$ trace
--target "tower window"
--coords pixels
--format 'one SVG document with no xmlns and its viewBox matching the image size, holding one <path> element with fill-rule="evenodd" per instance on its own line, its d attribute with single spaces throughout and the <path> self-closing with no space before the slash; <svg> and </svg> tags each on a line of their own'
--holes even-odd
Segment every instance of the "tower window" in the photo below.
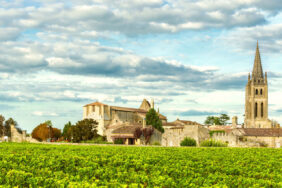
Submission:
<svg viewBox="0 0 282 188">
<path fill-rule="evenodd" d="M 261 103 L 261 117 L 263 117 L 263 103 Z"/>
<path fill-rule="evenodd" d="M 255 110 L 254 108 L 255 114 L 254 113 L 256 119 L 257 115 L 257 112 L 258 106 L 256 102 L 255 105 Z"/>
<path fill-rule="evenodd" d="M 261 96 L 263 94 L 263 90 L 261 88 L 260 92 Z"/>
<path fill-rule="evenodd" d="M 256 95 L 258 95 L 258 89 L 256 89 Z"/>
</svg>

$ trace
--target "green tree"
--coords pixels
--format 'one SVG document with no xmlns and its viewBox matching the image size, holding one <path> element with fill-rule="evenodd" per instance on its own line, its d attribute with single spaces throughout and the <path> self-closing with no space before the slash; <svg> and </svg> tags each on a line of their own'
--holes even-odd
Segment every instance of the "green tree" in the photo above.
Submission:
<svg viewBox="0 0 282 188">
<path fill-rule="evenodd" d="M 73 139 L 74 142 L 78 142 L 83 141 L 90 140 L 94 138 L 99 137 L 99 136 L 97 133 L 97 127 L 98 123 L 92 119 L 83 119 L 85 120 L 78 121 L 75 126 L 72 126 L 70 131 L 72 135 Z"/>
<path fill-rule="evenodd" d="M 162 133 L 164 133 L 164 128 L 162 126 L 162 121 L 160 119 L 158 114 L 155 110 L 155 109 L 152 108 L 147 112 L 146 117 L 146 123 L 147 125 L 151 125 L 156 129 L 160 131 Z"/>
<path fill-rule="evenodd" d="M 214 125 L 212 124 L 219 125 L 226 125 L 227 121 L 231 119 L 230 118 L 227 114 L 221 114 L 219 117 L 215 116 L 208 116 L 205 121 L 204 123 L 207 125 Z"/>
<path fill-rule="evenodd" d="M 221 114 L 219 118 L 221 123 L 221 125 L 226 125 L 227 121 L 231 120 L 230 119 L 230 117 L 226 114 Z"/>
<path fill-rule="evenodd" d="M 72 126 L 71 122 L 70 121 L 64 125 L 63 132 L 62 134 L 65 139 L 70 140 L 71 136 L 70 131 L 69 131 Z"/>
<path fill-rule="evenodd" d="M 4 116 L 0 115 L 0 137 L 4 135 L 4 122 L 5 120 Z"/>
<path fill-rule="evenodd" d="M 206 126 L 207 125 L 211 125 L 215 124 L 216 125 L 222 125 L 221 121 L 220 121 L 219 117 L 213 116 L 208 116 L 205 121 Z"/>
</svg>

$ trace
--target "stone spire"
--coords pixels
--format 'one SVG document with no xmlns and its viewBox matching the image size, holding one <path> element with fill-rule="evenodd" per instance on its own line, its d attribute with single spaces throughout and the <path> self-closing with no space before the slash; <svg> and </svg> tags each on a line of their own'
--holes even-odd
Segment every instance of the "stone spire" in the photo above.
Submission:
<svg viewBox="0 0 282 188">
<path fill-rule="evenodd" d="M 256 80 L 259 79 L 263 79 L 263 71 L 261 61 L 259 49 L 258 42 L 257 43 L 256 53 L 255 57 L 253 69 L 252 76 L 252 78 Z"/>
</svg>

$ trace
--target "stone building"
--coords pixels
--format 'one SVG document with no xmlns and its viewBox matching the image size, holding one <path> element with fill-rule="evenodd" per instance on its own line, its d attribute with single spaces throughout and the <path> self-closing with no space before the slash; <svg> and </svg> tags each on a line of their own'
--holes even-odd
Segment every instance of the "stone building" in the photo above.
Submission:
<svg viewBox="0 0 282 188">
<path fill-rule="evenodd" d="M 272 123 L 268 118 L 268 90 L 267 73 L 263 74 L 263 72 L 260 55 L 258 43 L 257 42 L 256 52 L 252 74 L 252 76 L 248 75 L 248 82 L 246 86 L 245 105 L 245 118 L 243 127 L 241 128 L 238 127 L 237 119 L 235 116 L 232 120 L 232 126 L 213 127 L 209 127 L 210 131 L 214 132 L 212 135 L 212 139 L 219 140 L 225 142 L 227 142 L 229 146 L 239 147 L 243 147 L 248 146 L 248 147 L 255 146 L 259 147 L 260 146 L 276 147 L 280 148 L 282 144 L 282 130 L 278 123 Z"/>
<path fill-rule="evenodd" d="M 109 136 L 109 130 L 111 130 L 127 125 L 136 125 L 138 124 L 142 126 L 144 118 L 146 117 L 146 113 L 150 110 L 148 109 L 154 108 L 154 101 L 152 100 L 151 104 L 145 99 L 144 99 L 141 104 L 139 108 L 132 108 L 124 107 L 112 106 L 98 102 L 93 102 L 95 103 L 88 104 L 83 107 L 83 119 L 88 118 L 93 119 L 98 122 L 98 134 L 102 135 L 103 136 Z M 167 122 L 167 118 L 161 114 L 159 112 L 159 117 L 164 123 Z"/>
<path fill-rule="evenodd" d="M 254 63 L 253 67 L 252 76 L 248 75 L 248 81 L 246 86 L 245 101 L 245 118 L 244 127 L 247 128 L 271 128 L 271 122 L 268 118 L 268 90 L 267 75 L 266 71 L 264 76 L 263 72 L 258 43 L 257 44 L 257 45 Z"/>
<path fill-rule="evenodd" d="M 240 128 L 238 129 L 233 129 L 228 131 L 218 132 L 213 133 L 211 138 L 215 140 L 218 140 L 223 142 L 228 143 L 228 146 L 233 147 L 271 147 L 280 148 L 282 145 L 282 129 L 280 128 Z"/>
<path fill-rule="evenodd" d="M 165 131 L 163 135 L 162 136 L 161 145 L 164 146 L 180 146 L 181 141 L 185 139 L 183 138 L 189 137 L 195 139 L 197 143 L 199 146 L 201 142 L 207 139 L 209 139 L 209 132 L 207 128 L 206 128 L 202 125 L 196 122 L 176 119 L 178 120 L 176 120 L 172 122 L 163 124 L 164 129 Z"/>
</svg>

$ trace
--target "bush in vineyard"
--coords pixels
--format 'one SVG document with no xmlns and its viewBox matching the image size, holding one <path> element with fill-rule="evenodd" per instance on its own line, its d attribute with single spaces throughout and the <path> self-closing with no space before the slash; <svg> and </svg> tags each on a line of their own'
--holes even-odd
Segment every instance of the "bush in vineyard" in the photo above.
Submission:
<svg viewBox="0 0 282 188">
<path fill-rule="evenodd" d="M 209 140 L 206 140 L 201 143 L 200 146 L 205 147 L 227 147 L 228 144 L 220 141 L 212 140 L 213 139 Z"/>
<path fill-rule="evenodd" d="M 185 137 L 187 138 L 183 138 L 185 139 L 181 141 L 180 146 L 196 146 L 197 144 L 196 145 L 196 140 L 192 138 L 188 137 Z"/>
</svg>

